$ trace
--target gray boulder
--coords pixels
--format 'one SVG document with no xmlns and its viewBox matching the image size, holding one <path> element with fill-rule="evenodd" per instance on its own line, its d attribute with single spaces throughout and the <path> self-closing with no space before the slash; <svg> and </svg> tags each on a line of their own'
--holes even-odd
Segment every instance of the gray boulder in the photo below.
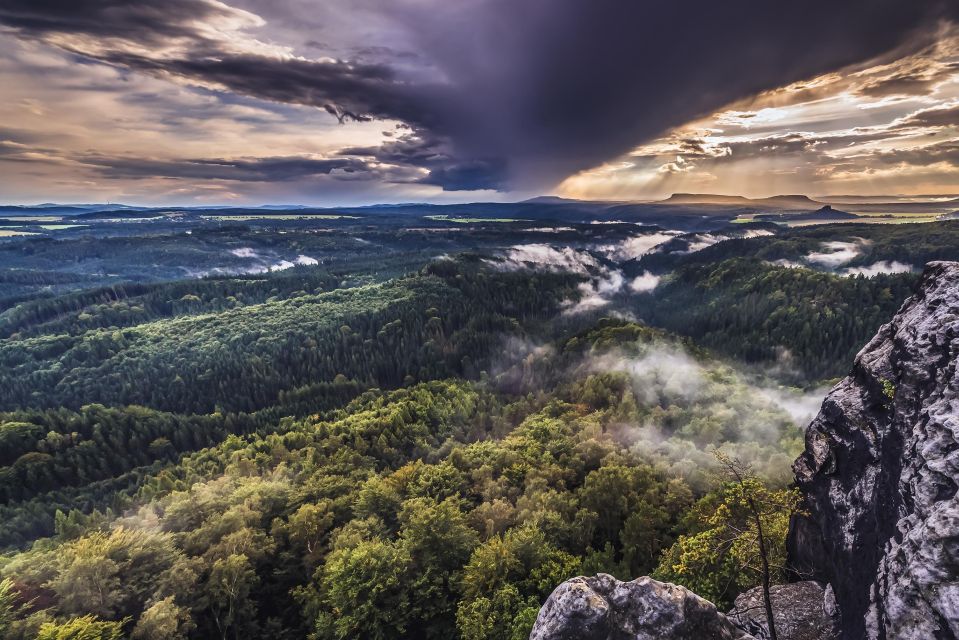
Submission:
<svg viewBox="0 0 959 640">
<path fill-rule="evenodd" d="M 682 587 L 642 577 L 630 582 L 622 582 L 607 574 L 600 574 L 594 577 L 579 577 L 568 580 L 555 589 L 541 609 L 529 640 L 750 640 L 751 636 L 739 629 L 711 603 Z"/>
<path fill-rule="evenodd" d="M 813 580 L 789 584 L 775 585 L 770 588 L 770 594 L 778 640 L 834 640 L 836 633 L 831 615 L 834 608 L 832 590 Z M 727 615 L 736 625 L 752 635 L 758 640 L 769 640 L 769 634 L 761 588 L 757 587 L 740 595 L 735 601 L 735 606 Z"/>
</svg>

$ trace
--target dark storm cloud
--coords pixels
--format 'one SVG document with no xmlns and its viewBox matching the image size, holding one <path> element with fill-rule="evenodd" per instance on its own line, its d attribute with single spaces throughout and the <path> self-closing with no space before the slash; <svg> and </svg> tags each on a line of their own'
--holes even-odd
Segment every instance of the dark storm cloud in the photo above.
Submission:
<svg viewBox="0 0 959 640">
<path fill-rule="evenodd" d="M 903 164 L 917 166 L 926 166 L 938 163 L 946 163 L 959 168 L 959 140 L 950 140 L 943 142 L 915 148 L 880 152 L 873 155 L 872 159 L 880 161 L 886 164 L 898 165 Z"/>
<path fill-rule="evenodd" d="M 453 136 L 458 152 L 481 157 L 508 157 L 513 174 L 540 185 L 618 156 L 674 126 L 705 115 L 738 98 L 879 55 L 912 40 L 922 43 L 923 35 L 933 35 L 938 18 L 959 13 L 959 4 L 952 2 L 835 2 L 820 0 L 798 3 L 746 1 L 645 2 L 550 0 L 511 1 L 495 0 L 474 4 L 471 15 L 451 8 L 431 25 L 426 14 L 411 17 L 412 28 L 420 29 L 427 57 L 440 66 L 445 76 L 459 81 L 458 93 L 467 104 Z M 471 25 L 468 37 L 453 27 L 458 23 Z"/>
<path fill-rule="evenodd" d="M 920 96 L 926 94 L 937 84 L 947 79 L 959 69 L 959 63 L 953 62 L 942 62 L 934 59 L 934 47 L 930 47 L 923 55 L 919 55 L 915 59 L 887 74 L 871 80 L 863 84 L 858 90 L 859 94 L 874 97 L 899 96 Z"/>
<path fill-rule="evenodd" d="M 196 23 L 219 17 L 228 17 L 237 13 L 228 7 L 211 2 L 199 2 L 195 0 L 165 0 L 161 2 L 118 0 L 3 0 L 0 4 L 0 21 L 27 35 L 62 34 L 81 34 L 98 37 L 120 38 L 150 44 L 158 44 L 169 37 L 193 37 L 197 35 Z"/>
<path fill-rule="evenodd" d="M 274 157 L 247 159 L 201 159 L 155 160 L 131 157 L 115 157 L 90 154 L 75 159 L 80 163 L 93 167 L 104 177 L 137 179 L 158 177 L 221 180 L 249 182 L 276 182 L 300 180 L 313 177 L 346 174 L 358 175 L 370 172 L 370 167 L 363 161 L 351 158 L 319 159 L 300 157 Z"/>
<path fill-rule="evenodd" d="M 444 140 L 427 138 L 415 132 L 400 136 L 379 146 L 347 148 L 340 151 L 341 155 L 365 157 L 383 164 L 414 167 L 428 171 L 428 175 L 411 178 L 407 177 L 402 181 L 438 186 L 448 191 L 488 190 L 505 186 L 507 182 L 507 164 L 503 159 L 495 158 L 460 160 L 455 157 Z"/>
<path fill-rule="evenodd" d="M 939 78 L 931 77 L 921 71 L 910 71 L 865 84 L 858 92 L 862 95 L 874 97 L 924 95 Z"/>
<path fill-rule="evenodd" d="M 313 106 L 324 109 L 339 119 L 397 118 L 418 124 L 426 112 L 416 104 L 425 87 L 420 87 L 416 95 L 411 96 L 389 67 L 373 64 L 352 64 L 336 60 L 313 61 L 296 58 L 282 58 L 231 50 L 232 43 L 203 28 L 205 22 L 232 28 L 257 26 L 256 16 L 210 0 L 79 0 L 75 2 L 55 0 L 1 0 L 0 21 L 24 36 L 47 39 L 59 35 L 86 36 L 87 40 L 58 44 L 65 49 L 118 66 L 160 75 L 169 75 L 221 86 L 241 94 L 272 101 Z M 143 49 L 143 45 L 179 48 L 174 53 L 164 55 L 162 50 Z"/>
<path fill-rule="evenodd" d="M 545 189 L 567 176 L 616 157 L 674 127 L 709 113 L 735 100 L 893 51 L 918 50 L 934 37 L 939 20 L 959 18 L 959 4 L 953 0 L 811 0 L 788 3 L 759 0 L 648 2 L 613 0 L 480 0 L 468 3 L 430 3 L 401 0 L 364 2 L 390 19 L 414 46 L 424 72 L 412 75 L 391 66 L 267 55 L 255 48 L 238 48 L 234 38 L 219 38 L 199 24 L 241 22 L 250 33 L 257 24 L 250 14 L 207 0 L 92 0 L 66 1 L 1 0 L 0 21 L 24 37 L 38 38 L 111 64 L 221 87 L 255 98 L 324 108 L 340 119 L 390 118 L 406 122 L 426 148 L 385 148 L 369 154 L 381 162 L 388 156 L 431 173 L 420 181 L 450 189 L 501 188 Z M 97 41 L 94 45 L 54 38 L 65 33 Z M 142 44 L 168 47 L 169 52 L 143 52 Z M 371 47 L 390 47 L 389 41 L 364 43 Z"/>
<path fill-rule="evenodd" d="M 428 184 L 441 187 L 448 191 L 467 191 L 489 189 L 495 189 L 500 186 L 507 184 L 507 166 L 505 161 L 500 159 L 480 159 L 461 161 L 454 160 L 432 169 L 427 176 L 417 181 L 421 184 Z"/>
<path fill-rule="evenodd" d="M 947 104 L 918 111 L 902 119 L 897 123 L 902 127 L 944 127 L 951 126 L 959 128 L 959 103 L 949 103 Z"/>
<path fill-rule="evenodd" d="M 254 55 L 220 55 L 216 57 L 156 60 L 145 56 L 118 51 L 106 57 L 108 62 L 143 71 L 183 77 L 222 86 L 234 92 L 266 100 L 323 108 L 342 121 L 347 119 L 362 121 L 377 118 L 396 118 L 418 124 L 428 124 L 427 113 L 419 104 L 421 97 L 395 78 L 393 72 L 383 65 L 356 65 L 338 61 L 322 62 L 294 59 L 285 59 Z"/>
</svg>

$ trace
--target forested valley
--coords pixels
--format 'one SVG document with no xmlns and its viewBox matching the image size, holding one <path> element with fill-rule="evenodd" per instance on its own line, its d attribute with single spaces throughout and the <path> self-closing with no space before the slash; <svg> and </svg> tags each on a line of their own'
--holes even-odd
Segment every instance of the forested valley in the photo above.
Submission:
<svg viewBox="0 0 959 640">
<path fill-rule="evenodd" d="M 10 240 L 0 245 L 0 634 L 10 639 L 415 638 L 526 640 L 541 604 L 557 584 L 575 575 L 605 572 L 626 580 L 645 575 L 684 584 L 723 607 L 759 580 L 735 547 L 719 553 L 711 542 L 717 519 L 736 517 L 734 497 L 716 462 L 716 451 L 749 466 L 775 501 L 796 504 L 789 466 L 802 447 L 803 432 L 831 381 L 847 372 L 855 354 L 910 294 L 925 261 L 959 257 L 959 224 L 837 225 L 774 229 L 736 225 L 706 231 L 585 222 L 416 220 L 416 225 L 390 220 L 279 222 L 162 227 L 133 238 L 130 224 L 55 238 Z M 789 509 L 768 523 L 777 579 L 782 580 Z"/>
</svg>

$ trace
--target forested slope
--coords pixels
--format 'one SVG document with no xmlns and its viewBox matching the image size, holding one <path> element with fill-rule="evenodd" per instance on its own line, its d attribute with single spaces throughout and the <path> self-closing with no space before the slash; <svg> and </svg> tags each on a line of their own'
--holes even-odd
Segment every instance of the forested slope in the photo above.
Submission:
<svg viewBox="0 0 959 640">
<path fill-rule="evenodd" d="M 123 328 L 93 329 L 72 334 L 48 334 L 0 344 L 0 386 L 5 389 L 2 408 L 49 407 L 79 408 L 81 404 L 95 402 L 113 405 L 138 404 L 177 412 L 248 411 L 275 404 L 281 391 L 346 377 L 368 386 L 396 386 L 408 380 L 429 379 L 459 374 L 470 359 L 488 352 L 489 342 L 527 321 L 551 316 L 568 293 L 561 275 L 492 274 L 476 270 L 468 274 L 438 265 L 424 274 L 383 284 L 304 295 L 205 314 L 181 316 Z"/>
<path fill-rule="evenodd" d="M 145 474 L 190 452 L 217 444 L 232 434 L 268 433 L 280 428 L 283 416 L 302 416 L 338 408 L 368 388 L 391 388 L 443 377 L 478 377 L 510 335 L 520 339 L 556 312 L 561 301 L 574 290 L 575 277 L 559 274 L 512 274 L 487 271 L 467 262 L 440 262 L 418 274 L 393 282 L 315 294 L 301 293 L 212 313 L 190 313 L 122 328 L 94 329 L 8 340 L 0 346 L 4 413 L 0 413 L 0 513 L 6 516 L 0 528 L 0 543 L 13 544 L 52 533 L 56 510 L 121 508 L 113 495 L 118 488 L 138 486 Z M 163 292 L 193 286 L 203 290 L 208 281 L 162 286 Z M 249 283 L 237 279 L 233 286 L 243 290 Z M 230 283 L 213 281 L 218 291 Z"/>
<path fill-rule="evenodd" d="M 137 638 L 155 637 L 157 624 L 182 636 L 355 638 L 519 638 L 527 635 L 539 606 L 556 582 L 576 573 L 604 571 L 625 577 L 656 570 L 661 553 L 697 525 L 685 516 L 698 499 L 704 511 L 715 507 L 705 445 L 725 445 L 765 469 L 779 468 L 799 444 L 799 429 L 776 401 L 766 397 L 734 371 L 661 332 L 618 321 L 606 321 L 595 328 L 531 350 L 527 356 L 480 382 L 432 381 L 389 392 L 371 390 L 323 416 L 283 421 L 275 432 L 234 436 L 169 466 L 146 469 L 135 487 L 112 494 L 125 513 L 58 514 L 54 537 L 0 559 L 0 570 L 20 596 L 9 637 L 29 638 L 41 624 L 106 625 Z M 672 357 L 681 378 L 664 369 L 650 374 L 646 362 Z M 89 408 L 86 423 L 120 419 L 111 409 Z M 724 599 L 748 585 L 750 577 L 733 572 Z M 659 425 L 654 440 L 626 425 Z M 710 572 L 717 568 L 708 564 L 690 571 Z"/>
<path fill-rule="evenodd" d="M 693 261 L 670 274 L 650 298 L 639 303 L 638 312 L 651 323 L 689 336 L 700 344 L 746 362 L 777 368 L 784 377 L 801 383 L 840 376 L 846 372 L 856 353 L 879 327 L 891 317 L 911 292 L 917 279 L 915 274 L 881 274 L 871 277 L 842 277 L 814 270 L 779 266 L 751 258 L 734 258 L 717 263 Z"/>
</svg>

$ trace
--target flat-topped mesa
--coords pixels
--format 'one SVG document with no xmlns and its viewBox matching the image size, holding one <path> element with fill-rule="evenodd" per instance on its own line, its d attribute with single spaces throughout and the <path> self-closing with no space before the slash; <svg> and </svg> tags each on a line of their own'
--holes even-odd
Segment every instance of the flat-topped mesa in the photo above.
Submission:
<svg viewBox="0 0 959 640">
<path fill-rule="evenodd" d="M 806 449 L 794 465 L 797 481 L 805 497 L 808 518 L 795 519 L 790 532 L 790 555 L 799 573 L 828 581 L 834 589 L 843 639 L 938 639 L 959 637 L 959 426 L 959 263 L 937 262 L 928 264 L 916 293 L 859 353 L 850 375 L 833 388 L 806 434 Z"/>
</svg>

